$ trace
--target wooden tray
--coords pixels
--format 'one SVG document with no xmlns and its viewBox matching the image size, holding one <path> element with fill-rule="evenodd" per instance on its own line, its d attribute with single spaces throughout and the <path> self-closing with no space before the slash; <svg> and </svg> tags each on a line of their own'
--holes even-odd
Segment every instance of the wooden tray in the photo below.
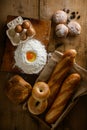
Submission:
<svg viewBox="0 0 87 130">
<path fill-rule="evenodd" d="M 47 46 L 49 42 L 50 35 L 51 25 L 51 21 L 49 20 L 40 20 L 29 18 L 23 18 L 25 19 L 29 19 L 34 27 L 36 31 L 36 34 L 34 38 L 42 42 L 42 44 L 44 44 L 47 50 Z M 14 57 L 14 52 L 17 47 L 13 46 L 8 38 L 8 36 L 6 40 L 6 45 L 4 55 L 2 60 L 2 64 L 0 69 L 1 71 L 14 72 L 19 72 L 23 73 L 16 67 L 14 67 L 14 62 L 15 64 Z M 17 17 L 14 16 L 8 16 L 7 19 L 7 23 L 14 19 L 15 18 Z"/>
</svg>

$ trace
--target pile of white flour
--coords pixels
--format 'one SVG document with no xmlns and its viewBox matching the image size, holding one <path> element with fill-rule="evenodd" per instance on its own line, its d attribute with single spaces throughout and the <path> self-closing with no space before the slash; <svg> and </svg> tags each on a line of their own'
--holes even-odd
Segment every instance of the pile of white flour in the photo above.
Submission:
<svg viewBox="0 0 87 130">
<path fill-rule="evenodd" d="M 24 73 L 29 74 L 35 74 L 40 72 L 46 63 L 47 59 L 47 53 L 44 45 L 41 45 L 43 44 L 39 41 L 35 39 L 31 39 L 29 40 L 25 43 L 21 43 L 17 48 L 14 53 L 15 65 L 16 66 L 20 68 Z M 36 54 L 36 58 L 35 61 L 31 62 L 28 60 L 27 61 L 26 54 L 28 51 L 33 52 Z"/>
</svg>

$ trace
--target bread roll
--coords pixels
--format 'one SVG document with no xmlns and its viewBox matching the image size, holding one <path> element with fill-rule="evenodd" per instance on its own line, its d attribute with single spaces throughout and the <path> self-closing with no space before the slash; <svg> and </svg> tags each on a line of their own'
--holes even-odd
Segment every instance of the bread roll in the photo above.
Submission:
<svg viewBox="0 0 87 130">
<path fill-rule="evenodd" d="M 50 95 L 48 99 L 48 107 L 50 107 L 54 100 L 56 96 L 56 95 L 58 92 L 60 88 L 61 84 L 65 78 L 72 67 L 73 65 L 74 60 L 76 55 L 76 51 L 72 49 L 71 49 L 67 51 L 66 51 L 63 56 L 61 60 L 56 66 L 48 82 L 48 85 L 50 89 Z"/>
<path fill-rule="evenodd" d="M 24 80 L 21 76 L 17 75 L 16 75 L 12 77 L 11 77 L 7 84 L 6 89 L 6 94 L 10 100 L 14 103 L 18 104 L 23 102 L 31 93 L 32 88 L 30 84 Z"/>
<path fill-rule="evenodd" d="M 57 96 L 54 102 L 48 112 L 45 117 L 46 122 L 48 122 L 50 124 L 54 123 L 59 117 L 62 113 L 67 103 L 72 95 L 80 80 L 80 75 L 76 73 L 72 73 L 74 74 L 69 75 L 65 80 L 62 85 L 58 95 Z"/>
<path fill-rule="evenodd" d="M 65 24 L 67 21 L 67 17 L 68 19 L 67 13 L 61 10 L 57 10 L 53 15 L 53 21 L 57 24 Z"/>
<path fill-rule="evenodd" d="M 70 21 L 72 22 L 68 22 L 70 23 L 67 25 L 69 29 L 69 34 L 72 36 L 76 36 L 80 34 L 81 32 L 81 27 L 79 23 L 75 21 Z"/>
<path fill-rule="evenodd" d="M 55 30 L 56 36 L 59 37 L 66 37 L 68 34 L 68 27 L 66 25 L 62 24 L 57 24 Z"/>
</svg>

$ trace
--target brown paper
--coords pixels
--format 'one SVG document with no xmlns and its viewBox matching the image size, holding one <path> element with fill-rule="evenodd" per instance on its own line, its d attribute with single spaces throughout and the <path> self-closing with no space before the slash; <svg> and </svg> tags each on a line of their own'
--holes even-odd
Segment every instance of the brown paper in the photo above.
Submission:
<svg viewBox="0 0 87 130">
<path fill-rule="evenodd" d="M 72 99 L 68 105 L 67 107 L 62 114 L 55 123 L 55 124 L 50 125 L 52 126 L 51 128 L 52 130 L 57 127 L 60 122 L 64 119 L 69 112 L 77 102 L 80 97 L 86 94 L 87 94 L 87 76 L 86 78 L 87 74 L 87 70 L 86 70 L 75 63 L 72 70 L 70 71 L 74 72 L 78 72 L 81 76 L 81 78 L 82 78 L 78 88 L 74 95 L 73 95 Z M 49 58 L 48 62 L 41 73 L 40 74 L 36 81 L 36 82 L 40 81 L 44 81 L 47 82 L 52 72 L 56 65 L 60 60 L 63 54 L 57 51 L 55 51 L 52 55 L 50 59 Z"/>
</svg>

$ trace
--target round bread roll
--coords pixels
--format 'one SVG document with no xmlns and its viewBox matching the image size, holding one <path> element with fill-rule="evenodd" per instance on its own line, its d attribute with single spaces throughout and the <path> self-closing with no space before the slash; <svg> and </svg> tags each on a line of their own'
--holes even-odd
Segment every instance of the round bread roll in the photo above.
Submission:
<svg viewBox="0 0 87 130">
<path fill-rule="evenodd" d="M 33 98 L 33 96 L 31 96 L 28 101 L 28 109 L 30 112 L 31 113 L 35 115 L 38 115 L 43 113 L 46 109 L 48 104 L 47 100 L 43 101 L 39 101 Z"/>
<path fill-rule="evenodd" d="M 50 93 L 50 90 L 48 84 L 47 84 L 44 82 L 39 82 L 35 83 L 35 85 L 33 87 L 32 91 L 32 95 L 36 100 L 41 101 L 45 100 L 49 97 Z"/>
<path fill-rule="evenodd" d="M 57 37 L 66 37 L 68 33 L 68 27 L 66 25 L 62 24 L 58 24 L 55 29 L 55 30 Z"/>
<path fill-rule="evenodd" d="M 81 27 L 79 23 L 75 21 L 70 21 L 72 22 L 69 22 L 68 26 L 69 30 L 69 34 L 72 36 L 75 36 L 80 34 L 81 32 Z"/>
<path fill-rule="evenodd" d="M 30 96 L 32 90 L 32 86 L 27 82 L 20 76 L 18 75 L 14 75 L 16 76 L 11 77 L 8 82 L 6 88 L 6 94 L 11 101 L 16 104 L 18 104 L 24 102 L 28 97 L 29 96 Z"/>
<path fill-rule="evenodd" d="M 58 10 L 58 11 L 54 13 L 53 17 L 53 21 L 57 24 L 65 24 L 67 21 L 67 13 L 61 10 Z"/>
</svg>

